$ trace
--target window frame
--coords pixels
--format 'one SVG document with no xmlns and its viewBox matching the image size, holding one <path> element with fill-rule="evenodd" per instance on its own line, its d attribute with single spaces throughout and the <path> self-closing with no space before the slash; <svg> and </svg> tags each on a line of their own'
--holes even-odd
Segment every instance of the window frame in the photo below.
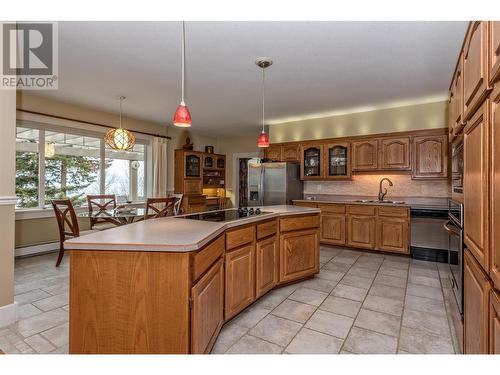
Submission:
<svg viewBox="0 0 500 375">
<path fill-rule="evenodd" d="M 16 129 L 19 127 L 39 130 L 38 143 L 38 162 L 39 166 L 38 175 L 39 179 L 38 184 L 38 206 L 29 208 L 15 208 L 16 212 L 42 210 L 46 210 L 49 206 L 50 202 L 45 202 L 45 131 L 57 132 L 75 135 L 92 137 L 100 139 L 99 149 L 100 153 L 99 194 L 105 194 L 106 170 L 105 172 L 106 148 L 104 137 L 105 131 L 100 130 L 97 126 L 93 126 L 94 130 L 82 129 L 86 124 L 75 122 L 78 126 L 65 126 L 23 119 L 18 117 L 16 120 Z M 152 137 L 136 134 L 136 143 L 144 145 L 144 197 L 146 197 L 152 185 L 149 180 L 152 175 L 150 170 L 151 166 L 151 141 Z M 132 204 L 141 203 L 144 200 L 134 200 Z M 85 204 L 77 208 L 86 208 Z M 130 180 L 129 182 L 129 190 L 130 188 Z M 88 124 L 87 127 L 92 127 Z M 49 116 L 42 116 L 49 118 Z"/>
</svg>

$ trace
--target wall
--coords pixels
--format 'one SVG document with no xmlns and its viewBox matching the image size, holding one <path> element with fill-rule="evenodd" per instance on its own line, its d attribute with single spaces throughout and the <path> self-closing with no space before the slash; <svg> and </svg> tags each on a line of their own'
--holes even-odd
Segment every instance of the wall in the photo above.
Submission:
<svg viewBox="0 0 500 375">
<path fill-rule="evenodd" d="M 271 143 L 319 139 L 393 132 L 447 127 L 447 101 L 412 105 L 401 107 L 381 109 L 335 116 L 304 120 L 272 125 L 269 127 Z"/>
<path fill-rule="evenodd" d="M 112 113 L 81 106 L 23 92 L 17 92 L 17 108 L 55 116 L 67 117 L 76 120 L 92 122 L 107 125 L 113 125 L 118 123 L 118 113 Z M 194 131 L 190 131 L 169 126 L 168 130 L 165 124 L 154 123 L 128 117 L 124 117 L 123 122 L 128 129 L 141 131 L 156 134 L 167 135 L 171 137 L 168 146 L 168 173 L 167 184 L 168 190 L 174 192 L 174 150 L 181 147 L 185 143 L 186 135 L 190 137 L 195 149 L 202 151 L 207 144 L 215 146 L 215 152 L 219 152 L 218 142 L 216 138 L 206 136 Z M 57 226 L 54 218 L 16 220 L 15 247 L 45 243 L 58 240 Z M 88 220 L 80 220 L 81 230 L 88 229 Z"/>
<path fill-rule="evenodd" d="M 0 154 L 2 177 L 0 180 L 0 308 L 13 304 L 14 300 L 14 207 L 15 201 L 11 198 L 15 196 L 15 128 L 15 109 L 16 99 L 14 90 L 0 90 Z M 10 323 L 9 318 L 5 318 L 6 310 L 3 308 L 3 315 L 0 311 L 0 326 L 7 322 Z"/>
<path fill-rule="evenodd" d="M 394 183 L 392 187 L 388 186 L 387 182 L 384 182 L 384 188 L 387 187 L 388 192 L 386 199 L 402 197 L 449 197 L 451 193 L 449 181 L 445 180 L 412 180 L 410 175 L 385 173 L 383 174 L 370 174 L 362 175 L 356 174 L 351 181 L 306 181 L 304 187 L 304 194 L 327 194 L 357 196 L 370 196 L 374 197 L 378 196 L 380 178 L 387 177 Z"/>
</svg>

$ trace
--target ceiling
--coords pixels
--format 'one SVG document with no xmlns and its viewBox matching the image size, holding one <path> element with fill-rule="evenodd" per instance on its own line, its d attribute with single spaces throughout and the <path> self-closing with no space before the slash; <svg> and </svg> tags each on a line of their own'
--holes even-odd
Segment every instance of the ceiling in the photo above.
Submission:
<svg viewBox="0 0 500 375">
<path fill-rule="evenodd" d="M 257 57 L 268 56 L 275 62 L 266 72 L 266 118 L 275 122 L 290 117 L 305 117 L 343 109 L 446 94 L 468 22 L 186 22 L 186 100 L 193 118 L 193 130 L 217 137 L 227 137 L 257 131 L 261 123 L 261 70 L 253 63 Z M 118 96 L 125 95 L 124 112 L 129 116 L 160 123 L 170 123 L 180 99 L 180 54 L 181 22 L 60 22 L 59 27 L 59 90 L 36 92 L 44 96 L 109 111 L 118 112 Z"/>
</svg>

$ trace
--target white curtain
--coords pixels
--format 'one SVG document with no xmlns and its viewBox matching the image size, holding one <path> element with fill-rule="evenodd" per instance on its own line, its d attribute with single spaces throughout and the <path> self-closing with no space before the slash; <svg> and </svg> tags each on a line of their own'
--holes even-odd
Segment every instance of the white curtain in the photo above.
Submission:
<svg viewBox="0 0 500 375">
<path fill-rule="evenodd" d="M 167 147 L 168 139 L 163 138 L 155 137 L 152 143 L 152 152 L 153 174 L 153 197 L 165 197 L 167 193 L 167 157 L 168 149 Z"/>
</svg>

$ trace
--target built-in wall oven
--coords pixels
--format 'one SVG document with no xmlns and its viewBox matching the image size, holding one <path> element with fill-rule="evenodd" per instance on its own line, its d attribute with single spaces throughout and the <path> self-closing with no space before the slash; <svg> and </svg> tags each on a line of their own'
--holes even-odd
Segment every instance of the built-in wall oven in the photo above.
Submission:
<svg viewBox="0 0 500 375">
<path fill-rule="evenodd" d="M 463 177 L 464 159 L 463 136 L 460 136 L 457 140 L 453 142 L 452 147 L 452 183 L 452 190 L 454 194 L 463 195 Z"/>
<path fill-rule="evenodd" d="M 451 273 L 449 277 L 452 288 L 461 314 L 463 314 L 463 259 L 464 255 L 463 234 L 463 204 L 449 199 L 448 221 L 443 225 L 448 233 L 448 240 L 449 244 L 448 249 L 448 261 Z"/>
</svg>

